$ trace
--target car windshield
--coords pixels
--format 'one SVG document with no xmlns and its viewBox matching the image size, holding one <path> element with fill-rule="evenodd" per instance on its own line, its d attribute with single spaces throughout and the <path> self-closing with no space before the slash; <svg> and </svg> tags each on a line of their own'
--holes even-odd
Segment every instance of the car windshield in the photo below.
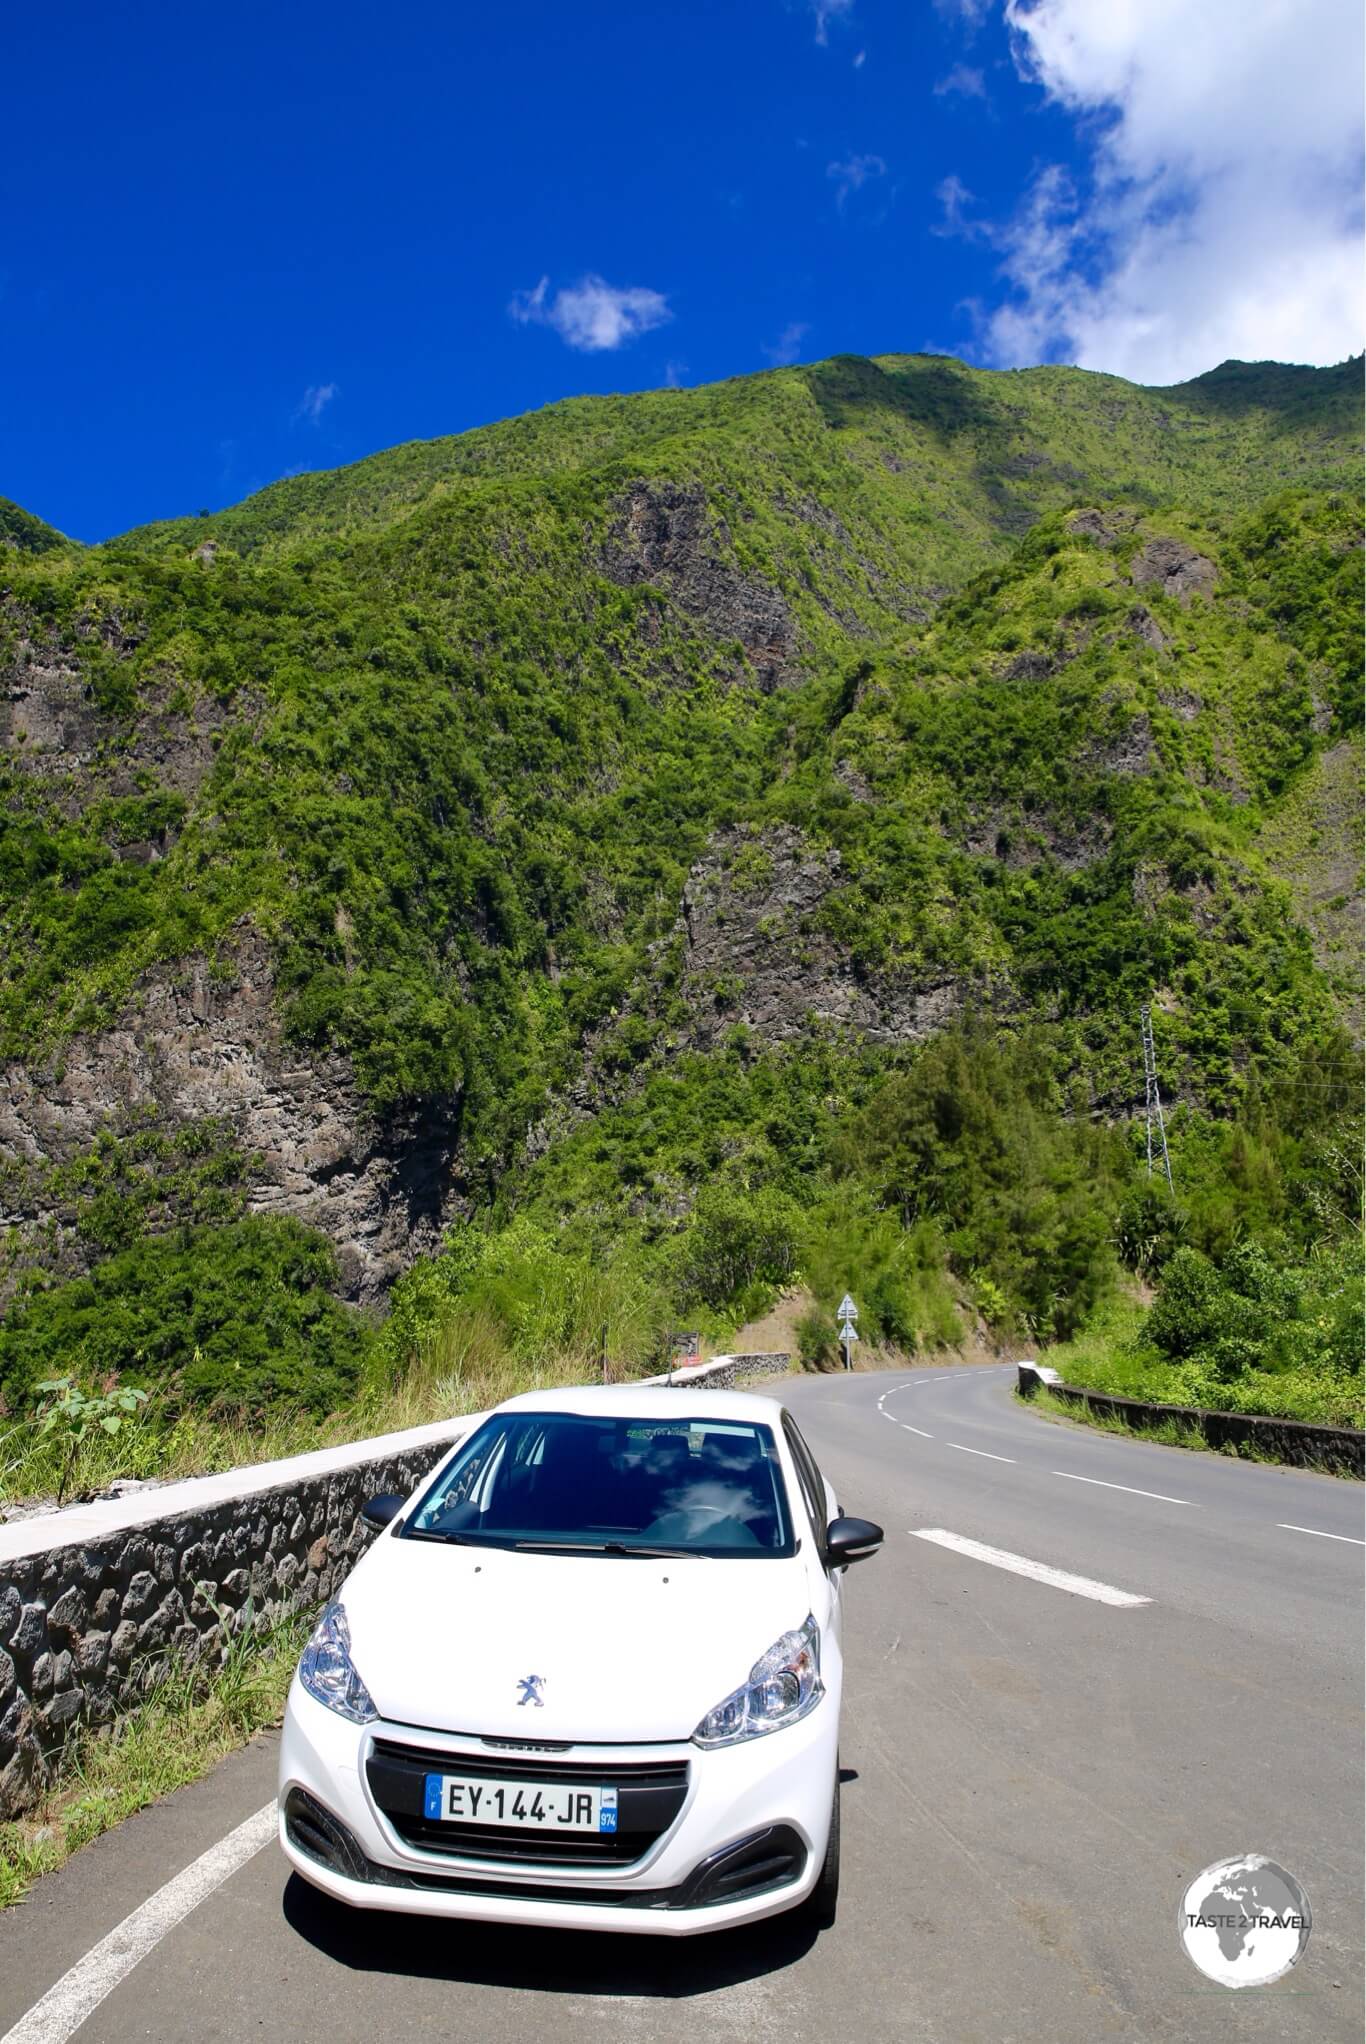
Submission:
<svg viewBox="0 0 1366 2044">
<path fill-rule="evenodd" d="M 775 1436 L 763 1425 L 701 1417 L 670 1420 L 518 1411 L 493 1416 L 473 1433 L 414 1509 L 400 1537 L 438 1539 L 516 1549 L 620 1556 L 666 1554 L 751 1558 L 789 1555 L 795 1550 Z"/>
</svg>

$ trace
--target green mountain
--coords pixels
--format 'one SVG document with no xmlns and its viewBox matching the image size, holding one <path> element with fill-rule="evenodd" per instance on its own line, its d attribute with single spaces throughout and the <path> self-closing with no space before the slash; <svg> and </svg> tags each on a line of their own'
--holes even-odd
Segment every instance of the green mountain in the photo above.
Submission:
<svg viewBox="0 0 1366 2044">
<path fill-rule="evenodd" d="M 336 1301 L 380 1302 L 414 1260 L 384 1342 L 416 1342 L 494 1253 L 619 1264 L 667 1317 L 737 1314 L 798 1269 L 814 1281 L 846 1215 L 864 1216 L 840 1252 L 884 1284 L 883 1331 L 926 1340 L 968 1308 L 1042 1334 L 1071 1332 L 1136 1248 L 1139 1007 L 1149 1003 L 1187 1189 L 1150 1241 L 1182 1233 L 1216 1261 L 1249 1233 L 1291 1261 L 1340 1223 L 1331 1150 L 1356 1087 L 1346 1036 L 1360 973 L 1350 905 L 1360 894 L 1360 370 L 1233 364 L 1163 391 L 1066 368 L 984 373 L 942 357 L 845 358 L 699 389 L 567 402 L 531 416 L 277 484 L 227 512 L 148 527 L 88 550 L 0 504 L 0 660 L 7 682 L 0 878 L 0 1132 L 11 1316 L 0 1338 L 0 1385 L 15 1406 L 54 1368 L 119 1369 L 196 1399 L 338 1398 L 373 1340 Z"/>
</svg>

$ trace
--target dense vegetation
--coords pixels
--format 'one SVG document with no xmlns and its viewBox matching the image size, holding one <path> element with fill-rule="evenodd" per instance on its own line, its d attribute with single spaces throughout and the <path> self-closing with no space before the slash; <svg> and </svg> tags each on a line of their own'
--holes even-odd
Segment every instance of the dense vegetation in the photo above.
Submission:
<svg viewBox="0 0 1366 2044">
<path fill-rule="evenodd" d="M 988 375 L 939 358 L 839 359 L 703 390 L 581 402 L 272 488 L 231 511 L 146 529 L 88 551 L 0 504 L 0 661 L 15 679 L 0 821 L 0 1052 L 59 1071 L 65 1045 L 126 1013 L 150 970 L 225 953 L 247 924 L 268 937 L 284 1025 L 300 1056 L 342 1052 L 379 1117 L 454 1120 L 469 1221 L 400 1282 L 383 1328 L 337 1302 L 332 1247 L 294 1222 L 250 1214 L 252 1162 L 223 1130 L 127 1131 L 8 1188 L 12 1214 L 55 1210 L 88 1275 L 73 1276 L 31 1227 L 13 1237 L 0 1390 L 13 1413 L 62 1370 L 148 1384 L 167 1423 L 205 1404 L 331 1410 L 473 1340 L 538 1366 L 552 1355 L 648 1361 L 680 1324 L 722 1333 L 799 1281 L 822 1299 L 856 1283 L 875 1335 L 906 1347 L 953 1343 L 977 1319 L 1037 1340 L 1073 1340 L 1135 1282 L 1161 1291 L 1124 1367 L 1283 1407 L 1355 1397 L 1336 1299 L 1351 1291 L 1357 1062 L 1339 1021 L 1359 960 L 1320 957 L 1262 836 L 1287 825 L 1329 750 L 1360 742 L 1359 375 L 1240 364 L 1161 393 L 1066 369 Z M 1133 1129 L 1141 1003 L 1151 1002 L 1173 1123 L 1174 1197 L 1156 1194 Z M 787 1027 L 754 1020 L 754 987 L 780 965 L 796 972 Z M 67 738 L 57 746 L 25 703 L 67 688 Z M 715 909 L 710 961 L 680 911 L 703 882 Z M 885 1026 L 841 1023 L 832 987 L 884 1015 Z M 802 1340 L 819 1357 L 831 1332 L 817 1311 Z M 1196 592 L 1150 565 L 1164 545 Z"/>
</svg>

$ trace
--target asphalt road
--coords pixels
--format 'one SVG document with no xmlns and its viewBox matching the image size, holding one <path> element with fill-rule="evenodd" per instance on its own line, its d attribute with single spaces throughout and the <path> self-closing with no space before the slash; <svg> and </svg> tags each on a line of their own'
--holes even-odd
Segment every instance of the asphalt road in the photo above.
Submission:
<svg viewBox="0 0 1366 2044">
<path fill-rule="evenodd" d="M 167 1931 L 74 2031 L 72 1989 L 37 2022 L 25 2013 L 130 1915 L 273 1794 L 274 1742 L 267 1739 L 80 1855 L 0 1921 L 0 2044 L 19 2023 L 16 2044 L 265 2038 L 339 2044 L 450 2036 L 483 2044 L 634 2044 L 946 2040 L 1091 2044 L 1104 2039 L 1353 2040 L 1362 2037 L 1362 1490 L 1347 1483 L 1100 1435 L 1047 1419 L 1011 1401 L 1012 1372 L 966 1368 L 800 1381 L 781 1387 L 846 1507 L 885 1524 L 885 1550 L 848 1577 L 843 1894 L 837 1927 L 813 1941 L 775 1922 L 708 1940 L 654 1941 L 429 1924 L 335 1909 L 294 1878 L 269 1844 Z M 1178 1947 L 1176 1916 L 1185 1885 L 1206 1865 L 1249 1850 L 1269 1853 L 1308 1890 L 1315 1926 L 1303 1961 L 1273 1987 L 1233 1994 L 1204 1981 Z M 930 1531 L 994 1548 L 1148 1602 L 1106 1603 L 921 1536 Z"/>
</svg>

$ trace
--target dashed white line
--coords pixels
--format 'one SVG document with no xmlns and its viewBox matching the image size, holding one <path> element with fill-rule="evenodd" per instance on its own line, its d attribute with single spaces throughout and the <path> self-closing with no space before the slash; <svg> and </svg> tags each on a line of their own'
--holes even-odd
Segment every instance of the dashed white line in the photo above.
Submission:
<svg viewBox="0 0 1366 2044">
<path fill-rule="evenodd" d="M 1352 1536 L 1345 1536 L 1317 1529 L 1308 1528 L 1283 1522 L 1277 1522 L 1278 1530 L 1289 1530 L 1360 1546 L 1366 1546 L 1366 1540 L 1357 1539 Z"/>
<path fill-rule="evenodd" d="M 972 1453 L 986 1459 L 992 1459 L 1003 1462 L 1014 1464 L 1016 1459 L 995 1454 L 952 1442 L 945 1442 L 949 1446 L 961 1452 Z"/>
<path fill-rule="evenodd" d="M 1078 1475 L 1072 1472 L 1051 1471 L 1052 1475 L 1071 1480 L 1079 1481 L 1099 1487 L 1109 1488 L 1157 1500 L 1197 1509 L 1204 1508 L 1190 1501 L 1174 1498 L 1165 1494 L 1153 1493 L 1134 1487 Z"/>
<path fill-rule="evenodd" d="M 905 1430 L 910 1431 L 926 1439 L 936 1438 L 924 1430 L 903 1422 L 901 1423 Z"/>
<path fill-rule="evenodd" d="M 1052 1587 L 1117 1607 L 1136 1607 L 1151 1603 L 1151 1599 L 1125 1591 L 941 1529 L 909 1529 L 912 1536 Z"/>
<path fill-rule="evenodd" d="M 160 1888 L 63 1975 L 0 2040 L 0 2044 L 63 2044 L 160 1941 L 276 1835 L 278 1807 L 273 1799 Z"/>
</svg>

